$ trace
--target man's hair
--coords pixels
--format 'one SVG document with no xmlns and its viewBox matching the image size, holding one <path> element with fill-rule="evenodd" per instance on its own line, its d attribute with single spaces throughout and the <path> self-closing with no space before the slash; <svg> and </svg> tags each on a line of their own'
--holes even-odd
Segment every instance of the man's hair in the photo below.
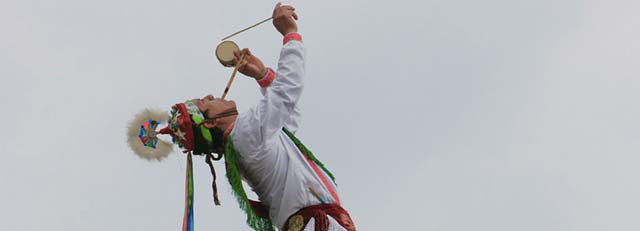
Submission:
<svg viewBox="0 0 640 231">
<path fill-rule="evenodd" d="M 224 135 L 224 131 L 217 127 L 209 128 L 210 134 L 211 132 L 212 141 L 208 142 L 203 136 L 201 132 L 200 127 L 193 125 L 194 143 L 194 147 L 193 154 L 198 155 L 203 155 L 215 153 L 218 154 L 224 154 L 224 141 L 223 143 Z"/>
<path fill-rule="evenodd" d="M 193 149 L 192 153 L 196 155 L 202 155 L 206 156 L 206 162 L 209 166 L 213 177 L 212 189 L 214 194 L 214 203 L 219 206 L 220 204 L 218 197 L 217 187 L 216 182 L 216 176 L 214 168 L 211 160 L 219 160 L 223 157 L 224 151 L 224 131 L 217 127 L 209 128 L 208 130 L 211 136 L 211 141 L 209 141 L 203 136 L 202 132 L 204 127 L 199 127 L 204 125 L 203 123 L 199 125 L 192 125 L 194 141 Z M 219 155 L 216 157 L 214 153 Z"/>
</svg>

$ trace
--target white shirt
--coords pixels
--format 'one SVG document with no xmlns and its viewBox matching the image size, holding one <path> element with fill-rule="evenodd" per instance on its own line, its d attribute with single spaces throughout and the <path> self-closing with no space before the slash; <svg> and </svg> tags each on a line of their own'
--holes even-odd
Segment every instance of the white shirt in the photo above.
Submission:
<svg viewBox="0 0 640 231">
<path fill-rule="evenodd" d="M 297 104 L 302 93 L 304 85 L 305 63 L 305 50 L 301 41 L 295 40 L 290 40 L 283 46 L 274 79 L 270 86 L 261 88 L 263 97 L 258 104 L 247 111 L 239 114 L 230 135 L 235 148 L 238 154 L 240 172 L 264 205 L 268 207 L 270 219 L 278 228 L 282 228 L 290 215 L 305 207 L 322 203 L 310 190 L 310 188 L 319 193 L 321 198 L 327 203 L 337 203 L 331 193 L 292 140 L 282 130 L 283 126 L 294 134 L 298 128 L 301 118 Z M 331 179 L 327 177 L 331 187 L 336 188 Z"/>
</svg>

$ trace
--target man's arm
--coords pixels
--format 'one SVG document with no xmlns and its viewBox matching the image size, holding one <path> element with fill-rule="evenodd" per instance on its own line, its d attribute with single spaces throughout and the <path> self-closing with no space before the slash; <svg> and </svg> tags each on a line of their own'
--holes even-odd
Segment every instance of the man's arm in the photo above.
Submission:
<svg viewBox="0 0 640 231">
<path fill-rule="evenodd" d="M 254 147 L 267 143 L 273 137 L 280 132 L 283 126 L 290 130 L 296 131 L 300 118 L 297 104 L 303 89 L 303 81 L 305 66 L 304 60 L 305 52 L 300 36 L 297 32 L 297 26 L 295 22 L 297 17 L 292 6 L 282 6 L 278 4 L 274 10 L 273 21 L 276 29 L 284 35 L 283 45 L 277 67 L 275 71 L 264 67 L 261 62 L 246 49 L 242 51 L 246 61 L 240 64 L 239 70 L 244 74 L 255 78 L 262 87 L 263 97 L 257 105 L 248 112 L 252 115 L 247 118 L 245 132 L 244 136 L 250 136 Z M 236 53 L 236 63 L 242 53 Z"/>
<path fill-rule="evenodd" d="M 302 118 L 300 109 L 297 103 L 296 104 L 288 120 L 285 122 L 284 127 L 292 133 L 295 134 L 299 128 Z M 272 70 L 268 73 L 265 73 L 265 75 L 257 81 L 260 86 L 260 91 L 263 97 L 269 92 L 268 90 L 272 83 L 275 78 L 275 74 Z"/>
<path fill-rule="evenodd" d="M 301 115 L 298 103 L 303 91 L 304 86 L 305 68 L 305 50 L 300 35 L 294 31 L 285 36 L 284 41 L 285 44 L 281 52 L 281 57 L 278 64 L 276 77 L 270 89 L 272 92 L 283 91 L 288 91 L 288 96 L 292 98 L 290 101 L 292 108 L 287 119 L 285 121 L 284 127 L 295 134 L 298 129 L 301 119 Z"/>
</svg>

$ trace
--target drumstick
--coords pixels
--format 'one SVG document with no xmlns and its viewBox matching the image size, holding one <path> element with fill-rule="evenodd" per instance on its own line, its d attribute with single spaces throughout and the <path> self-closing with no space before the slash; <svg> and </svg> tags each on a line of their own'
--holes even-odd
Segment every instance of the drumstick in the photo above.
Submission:
<svg viewBox="0 0 640 231">
<path fill-rule="evenodd" d="M 240 33 L 250 29 L 263 23 L 268 21 L 272 19 L 274 17 L 270 17 L 268 18 L 263 20 L 253 25 L 241 30 L 230 35 L 221 39 L 221 41 L 223 41 L 232 37 Z"/>
<path fill-rule="evenodd" d="M 244 54 L 242 54 L 239 60 L 236 64 L 229 81 L 228 82 L 223 94 L 221 98 L 223 100 L 224 100 L 227 94 L 234 79 L 239 67 L 243 61 L 244 57 Z"/>
</svg>

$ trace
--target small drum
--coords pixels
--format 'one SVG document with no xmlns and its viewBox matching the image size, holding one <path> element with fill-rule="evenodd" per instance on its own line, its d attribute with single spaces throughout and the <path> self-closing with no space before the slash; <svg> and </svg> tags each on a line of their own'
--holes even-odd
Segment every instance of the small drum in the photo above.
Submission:
<svg viewBox="0 0 640 231">
<path fill-rule="evenodd" d="M 217 58 L 223 66 L 227 67 L 231 67 L 234 66 L 233 61 L 234 55 L 234 51 L 240 51 L 239 47 L 236 43 L 227 40 L 220 43 L 217 47 L 215 53 Z"/>
</svg>

